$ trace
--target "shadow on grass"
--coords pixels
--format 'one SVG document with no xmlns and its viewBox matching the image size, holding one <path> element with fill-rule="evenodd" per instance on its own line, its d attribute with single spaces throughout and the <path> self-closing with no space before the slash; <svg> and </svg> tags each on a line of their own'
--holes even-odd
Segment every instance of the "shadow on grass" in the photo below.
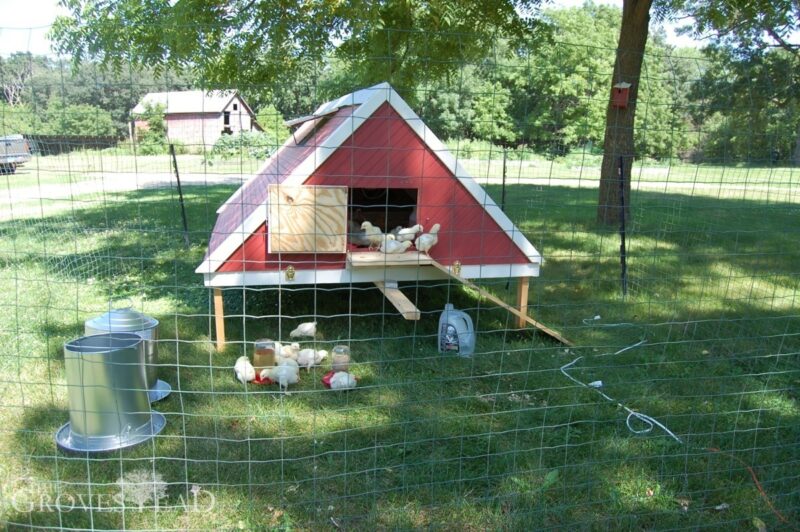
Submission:
<svg viewBox="0 0 800 532">
<path fill-rule="evenodd" d="M 51 250 L 58 260 L 19 250 L 42 234 L 51 234 L 58 219 L 0 225 L 0 234 L 16 238 L 17 266 L 32 264 L 77 283 L 88 283 L 87 269 L 63 267 L 67 264 L 100 264 L 91 277 L 93 290 L 108 298 L 135 295 L 165 302 L 160 315 L 160 374 L 176 391 L 154 407 L 168 417 L 167 429 L 151 443 L 100 458 L 58 455 L 51 438 L 68 414 L 51 406 L 25 405 L 14 442 L 37 474 L 114 493 L 114 481 L 126 470 L 152 466 L 170 482 L 173 499 L 196 483 L 219 493 L 221 508 L 206 520 L 167 510 L 159 516 L 161 526 L 264 524 L 270 506 L 286 512 L 274 525 L 323 526 L 333 517 L 346 526 L 419 527 L 451 522 L 453 527 L 595 526 L 706 526 L 709 522 L 742 523 L 757 514 L 773 524 L 741 471 L 655 433 L 643 438 L 628 434 L 622 413 L 586 389 L 573 386 L 557 369 L 581 354 L 587 358 L 573 373 L 586 382 L 602 378 L 613 397 L 662 420 L 693 444 L 712 445 L 755 456 L 774 493 L 787 493 L 781 508 L 798 509 L 797 493 L 783 466 L 796 460 L 798 348 L 796 307 L 790 293 L 797 290 L 795 230 L 797 206 L 636 192 L 629 256 L 631 293 L 626 301 L 620 300 L 616 233 L 593 226 L 596 190 L 508 186 L 508 212 L 548 260 L 532 289 L 532 311 L 537 318 L 560 329 L 582 346 L 568 353 L 547 339 L 514 330 L 510 315 L 449 282 L 404 284 L 404 290 L 424 313 L 419 323 L 402 320 L 377 289 L 360 286 L 226 291 L 227 331 L 231 343 L 222 354 L 211 351 L 208 292 L 194 269 L 202 258 L 215 211 L 234 189 L 227 187 L 187 188 L 187 209 L 193 246 L 184 249 L 176 198 L 169 191 L 147 190 L 121 195 L 102 209 L 85 209 L 74 213 L 75 241 L 53 241 Z M 321 370 L 305 373 L 291 395 L 277 394 L 273 388 L 243 387 L 233 379 L 231 365 L 259 337 L 284 338 L 298 322 L 315 317 L 324 336 L 312 343 L 323 349 L 346 340 L 353 350 L 359 389 L 348 393 L 327 392 L 320 384 Z M 436 352 L 436 320 L 445 300 L 471 312 L 479 333 L 478 354 L 469 360 L 443 357 Z M 13 522 L 85 527 L 90 515 L 12 514 Z M 516 291 L 502 280 L 483 284 L 509 302 Z M 50 323 L 39 334 L 59 340 L 75 327 Z M 600 357 L 644 338 L 649 347 L 614 357 Z M 124 514 L 126 526 L 150 524 L 151 515 Z M 673 499 L 688 494 L 699 509 L 684 513 Z M 94 525 L 122 527 L 122 515 L 108 514 Z M 708 509 L 728 500 L 737 502 L 724 517 Z M 547 473 L 559 470 L 558 480 L 546 484 Z M 55 346 L 48 356 L 59 361 Z"/>
</svg>

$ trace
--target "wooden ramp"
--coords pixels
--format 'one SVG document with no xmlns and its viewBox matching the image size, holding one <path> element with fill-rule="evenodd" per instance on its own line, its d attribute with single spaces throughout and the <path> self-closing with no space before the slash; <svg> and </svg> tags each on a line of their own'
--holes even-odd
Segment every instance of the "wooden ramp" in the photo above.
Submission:
<svg viewBox="0 0 800 532">
<path fill-rule="evenodd" d="M 439 263 L 431 259 L 431 265 L 470 288 L 477 291 L 480 295 L 505 309 L 549 336 L 568 346 L 573 346 L 573 343 L 554 330 L 531 318 L 524 313 L 503 301 L 474 283 L 454 273 L 450 268 Z"/>
<path fill-rule="evenodd" d="M 400 313 L 407 320 L 419 320 L 421 315 L 419 309 L 399 290 L 397 282 L 389 281 L 375 281 L 374 283 L 378 288 Z"/>
</svg>

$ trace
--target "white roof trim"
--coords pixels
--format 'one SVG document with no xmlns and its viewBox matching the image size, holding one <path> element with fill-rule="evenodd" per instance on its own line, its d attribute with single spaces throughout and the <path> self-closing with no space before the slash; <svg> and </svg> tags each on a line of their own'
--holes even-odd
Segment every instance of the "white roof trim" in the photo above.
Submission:
<svg viewBox="0 0 800 532">
<path fill-rule="evenodd" d="M 339 148 L 344 141 L 352 135 L 381 104 L 388 102 L 420 138 L 435 154 L 532 263 L 542 263 L 542 256 L 486 192 L 459 163 L 448 149 L 388 83 L 383 83 L 361 90 L 320 106 L 314 114 L 325 115 L 345 106 L 360 105 L 357 109 L 321 144 L 302 162 L 292 172 L 283 182 L 288 185 L 300 185 Z M 196 273 L 212 274 L 243 244 L 245 239 L 267 220 L 267 205 L 266 200 L 196 269 Z M 314 122 L 308 121 L 295 134 L 301 134 L 301 129 Z"/>
</svg>

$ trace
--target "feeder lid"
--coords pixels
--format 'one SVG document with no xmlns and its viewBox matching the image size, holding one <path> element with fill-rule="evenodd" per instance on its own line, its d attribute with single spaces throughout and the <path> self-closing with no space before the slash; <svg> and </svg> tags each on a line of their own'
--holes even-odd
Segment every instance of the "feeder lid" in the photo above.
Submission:
<svg viewBox="0 0 800 532">
<path fill-rule="evenodd" d="M 129 307 L 127 308 L 113 309 L 95 318 L 86 321 L 85 325 L 96 330 L 103 330 L 115 332 L 131 332 L 151 329 L 156 327 L 160 323 L 156 319 L 141 313 Z"/>
</svg>

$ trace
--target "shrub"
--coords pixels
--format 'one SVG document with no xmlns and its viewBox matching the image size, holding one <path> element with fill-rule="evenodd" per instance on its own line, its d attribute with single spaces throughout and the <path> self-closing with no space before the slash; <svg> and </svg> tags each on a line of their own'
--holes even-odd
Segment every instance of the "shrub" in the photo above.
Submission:
<svg viewBox="0 0 800 532">
<path fill-rule="evenodd" d="M 248 131 L 244 131 L 234 135 L 223 135 L 214 145 L 209 155 L 211 158 L 228 159 L 239 157 L 257 159 L 266 159 L 276 150 L 279 145 L 277 139 L 272 135 L 266 132 Z"/>
</svg>

